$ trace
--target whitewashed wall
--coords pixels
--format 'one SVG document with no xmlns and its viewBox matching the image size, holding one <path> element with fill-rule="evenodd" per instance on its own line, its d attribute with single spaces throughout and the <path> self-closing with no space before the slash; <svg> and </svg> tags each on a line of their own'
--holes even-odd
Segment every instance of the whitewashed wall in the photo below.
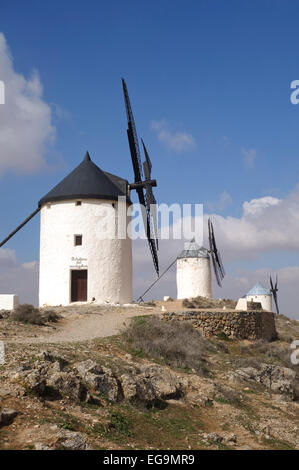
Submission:
<svg viewBox="0 0 299 470">
<path fill-rule="evenodd" d="M 199 296 L 210 298 L 212 297 L 211 275 L 210 260 L 209 258 L 181 258 L 177 260 L 177 270 L 176 274 L 177 286 L 177 299 L 192 298 Z"/>
<path fill-rule="evenodd" d="M 81 206 L 76 206 L 75 200 L 56 202 L 44 205 L 41 210 L 40 253 L 39 305 L 66 305 L 70 304 L 71 288 L 71 269 L 88 269 L 88 303 L 95 297 L 95 303 L 132 303 L 132 254 L 131 239 L 107 239 L 117 225 L 117 215 L 120 208 L 117 201 L 100 200 L 96 199 L 83 200 Z M 74 238 L 75 234 L 83 236 L 83 246 L 74 246 Z M 127 208 L 126 201 L 121 209 Z M 126 223 L 130 220 L 127 216 Z"/>
<path fill-rule="evenodd" d="M 250 296 L 246 296 L 247 301 L 260 302 L 262 306 L 263 310 L 272 311 L 272 295 L 248 295 Z"/>
<path fill-rule="evenodd" d="M 19 299 L 18 295 L 12 294 L 1 294 L 0 297 L 0 310 L 12 310 L 16 308 L 19 304 Z"/>
<path fill-rule="evenodd" d="M 247 311 L 247 298 L 239 298 L 237 304 L 235 308 L 236 310 L 240 310 Z"/>
</svg>

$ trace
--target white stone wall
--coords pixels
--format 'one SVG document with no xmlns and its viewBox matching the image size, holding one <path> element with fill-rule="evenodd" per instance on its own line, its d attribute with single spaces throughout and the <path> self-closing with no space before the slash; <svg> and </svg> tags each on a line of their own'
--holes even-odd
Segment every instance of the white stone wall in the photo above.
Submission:
<svg viewBox="0 0 299 470">
<path fill-rule="evenodd" d="M 19 304 L 19 299 L 18 295 L 12 294 L 1 294 L 0 297 L 0 310 L 12 310 L 16 308 Z"/>
<path fill-rule="evenodd" d="M 95 303 L 132 303 L 132 250 L 130 238 L 120 239 L 109 239 L 117 226 L 117 215 L 119 210 L 127 209 L 126 202 L 120 204 L 116 201 L 92 199 L 88 200 L 83 199 L 78 207 L 75 200 L 56 202 L 44 205 L 41 210 L 40 251 L 39 306 L 69 305 L 71 298 L 71 269 L 88 269 L 88 303 L 95 297 Z M 83 239 L 82 246 L 74 246 L 74 235 L 82 235 Z M 127 216 L 126 223 L 130 220 Z"/>
<path fill-rule="evenodd" d="M 272 311 L 272 295 L 250 295 L 245 297 L 247 301 L 260 302 L 262 306 L 263 310 Z"/>
<path fill-rule="evenodd" d="M 237 304 L 235 308 L 237 310 L 247 311 L 247 298 L 239 298 Z"/>
<path fill-rule="evenodd" d="M 177 260 L 177 270 L 176 274 L 177 286 L 177 299 L 192 298 L 199 296 L 210 298 L 212 297 L 211 275 L 210 258 L 181 258 Z"/>
</svg>

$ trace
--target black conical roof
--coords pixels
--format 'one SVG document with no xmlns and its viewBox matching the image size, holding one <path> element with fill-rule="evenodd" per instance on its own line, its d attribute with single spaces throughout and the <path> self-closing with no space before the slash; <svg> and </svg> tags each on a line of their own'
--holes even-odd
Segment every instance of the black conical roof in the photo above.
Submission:
<svg viewBox="0 0 299 470">
<path fill-rule="evenodd" d="M 87 152 L 82 162 L 67 176 L 57 185 L 39 201 L 39 207 L 48 202 L 76 199 L 104 199 L 115 200 L 117 201 L 119 196 L 126 196 L 129 203 L 130 201 L 127 195 L 127 191 L 128 181 L 111 174 L 103 172 L 97 165 L 92 162 L 88 152 Z"/>
</svg>

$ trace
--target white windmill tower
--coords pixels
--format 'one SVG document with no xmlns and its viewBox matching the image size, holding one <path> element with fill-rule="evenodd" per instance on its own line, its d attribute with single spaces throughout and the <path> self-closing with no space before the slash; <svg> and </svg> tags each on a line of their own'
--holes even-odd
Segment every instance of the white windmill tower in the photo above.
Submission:
<svg viewBox="0 0 299 470">
<path fill-rule="evenodd" d="M 177 283 L 177 299 L 192 298 L 200 296 L 210 298 L 212 297 L 211 273 L 210 260 L 208 250 L 203 247 L 201 247 L 192 239 L 187 248 L 178 256 L 177 261 L 176 279 Z"/>
<path fill-rule="evenodd" d="M 156 272 L 159 276 L 156 231 L 156 218 L 153 212 L 156 202 L 151 188 L 157 185 L 156 181 L 151 179 L 151 162 L 144 145 L 145 162 L 142 167 L 137 135 L 132 111 L 126 85 L 123 79 L 123 88 L 128 121 L 127 131 L 135 179 L 131 185 L 127 180 L 103 171 L 92 161 L 87 152 L 84 160 L 64 179 L 39 201 L 38 207 L 31 215 L 0 243 L 0 248 L 39 212 L 41 212 L 40 241 L 40 259 L 39 302 L 40 306 L 68 305 L 73 302 L 120 303 L 130 303 L 132 299 L 132 247 L 130 235 L 126 230 L 130 219 L 127 209 L 131 203 L 130 190 L 135 189 L 140 203 L 145 206 L 144 221 L 145 229 Z M 118 231 L 120 222 L 124 226 Z M 124 218 L 118 216 L 121 211 Z"/>
<path fill-rule="evenodd" d="M 38 202 L 41 212 L 40 239 L 39 306 L 52 305 L 67 305 L 72 302 L 123 303 L 130 303 L 132 299 L 132 255 L 131 240 L 125 231 L 130 218 L 126 216 L 124 236 L 121 240 L 117 236 L 117 230 L 118 213 L 126 214 L 130 202 L 127 181 L 116 176 L 105 173 L 96 165 L 92 161 L 87 152 L 84 161 L 61 182 Z M 123 202 L 118 201 L 119 196 L 123 196 Z"/>
<path fill-rule="evenodd" d="M 214 233 L 213 225 L 210 219 L 208 220 L 209 242 L 209 250 L 203 247 L 200 247 L 193 238 L 188 245 L 177 258 L 177 269 L 176 273 L 177 287 L 177 299 L 194 298 L 199 296 L 208 298 L 212 298 L 212 282 L 210 256 L 211 258 L 217 283 L 221 288 L 221 281 L 223 280 L 225 273 L 219 252 L 217 248 Z"/>
</svg>

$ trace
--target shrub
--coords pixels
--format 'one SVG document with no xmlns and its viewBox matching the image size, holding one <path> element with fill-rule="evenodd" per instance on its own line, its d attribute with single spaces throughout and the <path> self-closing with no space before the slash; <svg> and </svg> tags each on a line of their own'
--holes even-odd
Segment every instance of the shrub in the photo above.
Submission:
<svg viewBox="0 0 299 470">
<path fill-rule="evenodd" d="M 254 354 L 258 353 L 261 354 L 269 354 L 269 352 L 271 347 L 270 347 L 269 343 L 261 339 L 260 339 L 248 344 L 240 344 L 240 352 L 244 354 Z"/>
<path fill-rule="evenodd" d="M 143 317 L 141 322 L 138 317 L 133 319 L 126 332 L 126 339 L 134 350 L 140 351 L 156 359 L 165 361 L 167 364 L 186 369 L 195 369 L 198 373 L 207 374 L 206 363 L 204 357 L 205 353 L 211 351 L 215 352 L 215 348 L 208 340 L 203 337 L 201 333 L 188 323 L 176 321 L 166 322 L 154 317 Z"/>
<path fill-rule="evenodd" d="M 250 356 L 248 357 L 236 357 L 234 361 L 234 368 L 238 369 L 239 368 L 246 368 L 251 367 L 259 370 L 260 368 L 260 363 L 261 363 L 260 359 Z"/>
<path fill-rule="evenodd" d="M 10 317 L 11 312 L 8 310 L 0 310 L 0 320 L 2 319 L 6 319 Z"/>
<path fill-rule="evenodd" d="M 229 339 L 229 338 L 225 332 L 222 331 L 216 334 L 217 338 L 222 339 L 220 340 L 228 341 Z"/>
<path fill-rule="evenodd" d="M 236 301 L 229 299 L 214 299 L 199 296 L 191 299 L 184 299 L 182 303 L 183 307 L 188 308 L 194 308 L 203 309 L 210 308 L 221 309 L 225 306 L 227 308 L 234 309 L 236 305 Z"/>
<path fill-rule="evenodd" d="M 61 317 L 56 312 L 49 310 L 45 310 L 47 311 L 42 312 L 42 317 L 43 321 L 47 322 L 51 322 L 56 323 Z"/>
<path fill-rule="evenodd" d="M 20 304 L 11 314 L 11 319 L 24 323 L 36 324 L 37 325 L 42 325 L 43 323 L 42 315 L 41 314 L 37 308 L 30 304 Z"/>
<path fill-rule="evenodd" d="M 188 299 L 184 299 L 182 303 L 183 307 L 188 308 L 196 308 L 195 303 L 194 303 Z"/>
<path fill-rule="evenodd" d="M 142 306 L 149 307 L 156 307 L 156 303 L 152 300 L 153 301 L 144 302 L 140 302 L 141 307 Z"/>
<path fill-rule="evenodd" d="M 217 402 L 225 404 L 229 404 L 233 406 L 240 407 L 242 406 L 242 401 L 240 395 L 240 393 L 236 390 L 229 387 L 225 387 L 218 384 L 217 389 L 219 393 L 219 395 L 217 395 L 216 400 Z"/>
</svg>

